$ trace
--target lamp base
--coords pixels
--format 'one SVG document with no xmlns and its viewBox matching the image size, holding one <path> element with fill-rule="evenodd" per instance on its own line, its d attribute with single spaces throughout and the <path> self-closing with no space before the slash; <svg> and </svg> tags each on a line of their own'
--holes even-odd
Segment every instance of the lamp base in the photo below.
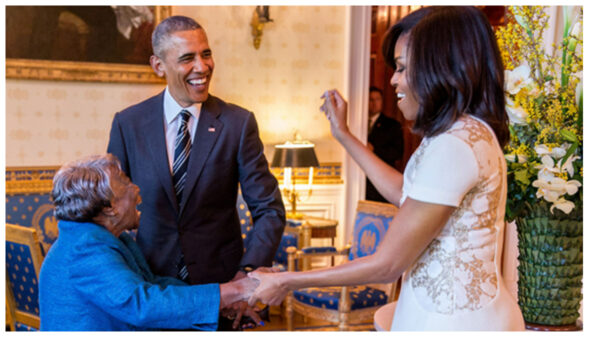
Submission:
<svg viewBox="0 0 600 338">
<path fill-rule="evenodd" d="M 304 219 L 304 215 L 303 213 L 295 212 L 287 212 L 286 215 L 286 219 L 297 220 L 302 220 Z"/>
</svg>

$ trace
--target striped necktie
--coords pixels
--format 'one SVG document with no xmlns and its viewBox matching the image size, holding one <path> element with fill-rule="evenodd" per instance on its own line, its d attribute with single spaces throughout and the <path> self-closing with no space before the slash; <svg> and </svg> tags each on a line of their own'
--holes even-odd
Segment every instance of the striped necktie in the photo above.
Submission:
<svg viewBox="0 0 600 338">
<path fill-rule="evenodd" d="M 181 122 L 176 136 L 175 149 L 173 163 L 173 183 L 177 200 L 181 208 L 181 202 L 184 189 L 185 186 L 187 166 L 192 144 L 190 134 L 188 128 L 188 123 L 191 113 L 185 109 L 180 112 L 181 118 Z"/>
<path fill-rule="evenodd" d="M 176 194 L 177 201 L 179 204 L 181 213 L 181 202 L 186 179 L 186 174 L 189 156 L 192 144 L 190 134 L 188 128 L 188 123 L 191 113 L 185 109 L 180 112 L 182 118 L 176 137 L 173 165 L 173 183 Z M 186 282 L 189 275 L 182 254 L 177 260 L 177 277 Z"/>
</svg>

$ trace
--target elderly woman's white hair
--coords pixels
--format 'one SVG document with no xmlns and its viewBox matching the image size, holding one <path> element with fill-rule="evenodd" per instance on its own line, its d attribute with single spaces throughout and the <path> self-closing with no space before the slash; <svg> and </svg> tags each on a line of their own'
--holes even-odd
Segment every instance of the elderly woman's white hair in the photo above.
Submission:
<svg viewBox="0 0 600 338">
<path fill-rule="evenodd" d="M 55 209 L 55 215 L 58 219 L 71 221 L 86 222 L 92 221 L 105 207 L 110 207 L 112 199 L 114 195 L 110 183 L 111 173 L 121 171 L 120 163 L 117 158 L 111 154 L 104 155 L 96 155 L 64 164 L 54 177 L 51 195 Z"/>
</svg>

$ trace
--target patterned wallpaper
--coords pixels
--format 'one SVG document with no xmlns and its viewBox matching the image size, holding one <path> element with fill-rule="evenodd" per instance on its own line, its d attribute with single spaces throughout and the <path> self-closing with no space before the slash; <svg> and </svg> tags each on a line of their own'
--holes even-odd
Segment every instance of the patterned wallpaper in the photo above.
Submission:
<svg viewBox="0 0 600 338">
<path fill-rule="evenodd" d="M 254 6 L 174 6 L 172 13 L 194 17 L 207 31 L 216 66 L 211 85 L 212 94 L 247 108 L 256 114 L 262 139 L 266 146 L 266 154 L 269 161 L 273 150 L 273 145 L 292 138 L 294 131 L 298 131 L 302 137 L 315 143 L 320 162 L 342 162 L 342 148 L 331 138 L 327 121 L 319 111 L 320 97 L 324 90 L 334 87 L 344 90 L 346 75 L 347 8 L 337 6 L 272 6 L 270 12 L 273 22 L 265 25 L 260 50 L 255 50 L 252 44 L 250 21 Z M 41 81 L 6 79 L 6 166 L 30 166 L 59 165 L 67 161 L 106 150 L 111 121 L 115 112 L 157 93 L 162 89 L 161 85 Z"/>
</svg>

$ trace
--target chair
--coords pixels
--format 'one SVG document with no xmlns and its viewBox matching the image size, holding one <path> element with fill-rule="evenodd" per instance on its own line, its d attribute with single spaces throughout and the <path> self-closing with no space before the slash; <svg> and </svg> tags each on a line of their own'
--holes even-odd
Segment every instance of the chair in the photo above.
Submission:
<svg viewBox="0 0 600 338">
<path fill-rule="evenodd" d="M 7 303 L 6 307 L 11 321 L 10 326 L 19 331 L 39 330 L 40 324 L 38 294 L 38 277 L 43 258 L 41 251 L 41 246 L 35 229 L 16 225 L 6 224 L 6 277 L 7 293 L 6 295 Z"/>
<path fill-rule="evenodd" d="M 388 284 L 300 289 L 289 293 L 286 300 L 287 328 L 290 332 L 293 328 L 293 316 L 295 312 L 308 317 L 329 321 L 338 324 L 339 330 L 344 331 L 349 330 L 349 323 L 372 323 L 375 311 L 385 304 L 395 300 L 397 296 L 397 282 Z M 351 260 L 373 254 L 388 228 L 390 222 L 396 213 L 397 208 L 391 204 L 367 201 L 359 201 L 356 212 L 352 244 L 343 249 L 333 253 L 323 252 L 309 248 L 298 250 L 292 247 L 287 249 L 289 257 L 288 266 L 293 267 L 293 262 L 300 259 L 336 255 L 342 255 Z"/>
<path fill-rule="evenodd" d="M 273 266 L 278 268 L 281 270 L 287 270 L 288 259 L 287 255 L 286 248 L 291 246 L 295 247 L 299 247 L 300 244 L 299 239 L 301 235 L 297 224 L 293 222 L 288 221 L 285 228 L 278 248 L 274 257 Z M 236 204 L 242 232 L 242 238 L 244 242 L 244 247 L 247 247 L 246 243 L 252 234 L 253 228 L 253 223 L 251 213 L 248 206 L 244 200 L 240 190 L 238 188 L 238 195 Z"/>
<path fill-rule="evenodd" d="M 17 225 L 32 228 L 37 231 L 38 239 L 42 246 L 42 254 L 47 252 L 58 236 L 57 220 L 54 215 L 54 209 L 50 195 L 52 188 L 52 182 L 54 176 L 59 167 L 6 167 L 6 222 Z"/>
</svg>

